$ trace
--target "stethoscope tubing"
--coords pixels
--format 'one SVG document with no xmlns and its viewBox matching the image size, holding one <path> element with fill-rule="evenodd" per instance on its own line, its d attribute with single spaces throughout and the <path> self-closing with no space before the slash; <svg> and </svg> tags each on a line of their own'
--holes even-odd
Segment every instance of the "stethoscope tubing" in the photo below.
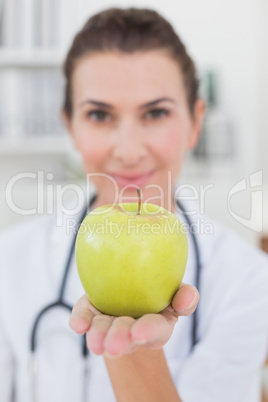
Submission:
<svg viewBox="0 0 268 402">
<path fill-rule="evenodd" d="M 198 245 L 197 238 L 197 236 L 196 236 L 191 228 L 192 227 L 192 223 L 184 206 L 177 200 L 177 203 L 181 211 L 182 212 L 189 227 L 189 232 L 191 236 L 193 244 L 193 246 L 195 254 L 195 261 L 196 265 L 195 270 L 195 285 L 198 290 L 200 290 L 201 270 L 201 264 L 200 249 Z M 191 336 L 192 340 L 191 349 L 192 351 L 198 341 L 197 336 L 198 336 L 197 332 L 198 324 L 198 315 L 197 313 L 198 309 L 198 305 L 195 311 L 192 315 L 192 331 Z"/>
</svg>

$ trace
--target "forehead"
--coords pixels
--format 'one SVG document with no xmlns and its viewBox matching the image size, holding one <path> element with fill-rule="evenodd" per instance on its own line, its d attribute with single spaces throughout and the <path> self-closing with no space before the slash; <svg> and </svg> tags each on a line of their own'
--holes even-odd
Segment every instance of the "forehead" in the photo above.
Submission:
<svg viewBox="0 0 268 402">
<path fill-rule="evenodd" d="M 170 56 L 165 51 L 156 51 L 138 52 L 131 54 L 112 52 L 91 54 L 85 56 L 78 61 L 73 73 L 72 82 L 73 94 L 76 101 L 80 100 L 89 96 L 89 95 L 108 100 L 137 98 L 146 99 L 164 95 L 177 96 L 184 91 L 182 83 L 182 77 L 178 63 Z"/>
</svg>

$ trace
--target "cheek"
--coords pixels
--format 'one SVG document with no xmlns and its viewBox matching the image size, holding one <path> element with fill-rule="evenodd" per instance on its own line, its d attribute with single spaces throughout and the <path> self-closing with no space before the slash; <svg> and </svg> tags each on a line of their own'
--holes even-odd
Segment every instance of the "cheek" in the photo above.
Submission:
<svg viewBox="0 0 268 402">
<path fill-rule="evenodd" d="M 77 149 L 82 157 L 84 168 L 86 173 L 95 172 L 99 171 L 108 158 L 109 152 L 109 145 L 105 139 L 99 136 L 97 136 L 92 133 L 87 132 L 83 134 L 83 131 L 79 131 L 79 133 L 75 134 L 75 144 Z"/>
<path fill-rule="evenodd" d="M 155 149 L 159 156 L 166 165 L 180 165 L 183 159 L 187 149 L 187 143 L 186 139 L 185 130 L 179 125 L 171 126 L 164 131 L 159 137 L 155 139 L 154 144 Z"/>
</svg>

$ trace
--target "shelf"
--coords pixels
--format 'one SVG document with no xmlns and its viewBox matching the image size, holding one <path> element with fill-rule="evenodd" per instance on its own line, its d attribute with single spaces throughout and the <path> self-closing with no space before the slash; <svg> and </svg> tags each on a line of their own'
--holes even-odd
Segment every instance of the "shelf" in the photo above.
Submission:
<svg viewBox="0 0 268 402">
<path fill-rule="evenodd" d="M 71 139 L 67 135 L 56 138 L 52 136 L 43 139 L 39 138 L 28 138 L 20 139 L 16 141 L 11 141 L 3 139 L 0 139 L 0 156 L 29 156 L 49 154 L 54 155 L 67 155 L 72 153 L 73 147 Z"/>
<path fill-rule="evenodd" d="M 64 58 L 64 57 L 59 50 L 51 49 L 52 50 L 35 49 L 27 51 L 21 49 L 13 50 L 2 48 L 0 48 L 0 68 L 61 68 Z"/>
</svg>

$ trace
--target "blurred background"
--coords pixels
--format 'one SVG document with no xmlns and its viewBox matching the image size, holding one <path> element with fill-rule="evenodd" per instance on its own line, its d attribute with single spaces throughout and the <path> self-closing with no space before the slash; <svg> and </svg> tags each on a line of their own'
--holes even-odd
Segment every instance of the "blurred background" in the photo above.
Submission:
<svg viewBox="0 0 268 402">
<path fill-rule="evenodd" d="M 230 227 L 253 244 L 264 247 L 268 226 L 268 137 L 268 72 L 268 0 L 217 0 L 187 0 L 154 0 L 116 1 L 100 0 L 96 2 L 84 0 L 0 0 L 0 225 L 0 231 L 30 217 L 13 212 L 8 206 L 5 194 L 9 182 L 19 173 L 31 172 L 32 175 L 14 182 L 11 196 L 18 207 L 30 210 L 37 206 L 37 187 L 35 178 L 38 171 L 42 171 L 44 181 L 50 184 L 79 182 L 83 179 L 79 157 L 72 147 L 71 141 L 60 119 L 64 84 L 61 69 L 65 54 L 75 33 L 91 14 L 107 7 L 116 6 L 126 7 L 131 6 L 154 8 L 162 13 L 173 25 L 188 47 L 189 52 L 197 63 L 201 84 L 201 94 L 207 102 L 207 111 L 203 130 L 197 150 L 189 154 L 180 181 L 198 186 L 213 185 L 206 194 L 205 213 Z M 233 191 L 230 199 L 230 192 L 240 181 L 243 185 Z M 65 196 L 71 198 L 72 194 L 67 191 Z"/>
</svg>

